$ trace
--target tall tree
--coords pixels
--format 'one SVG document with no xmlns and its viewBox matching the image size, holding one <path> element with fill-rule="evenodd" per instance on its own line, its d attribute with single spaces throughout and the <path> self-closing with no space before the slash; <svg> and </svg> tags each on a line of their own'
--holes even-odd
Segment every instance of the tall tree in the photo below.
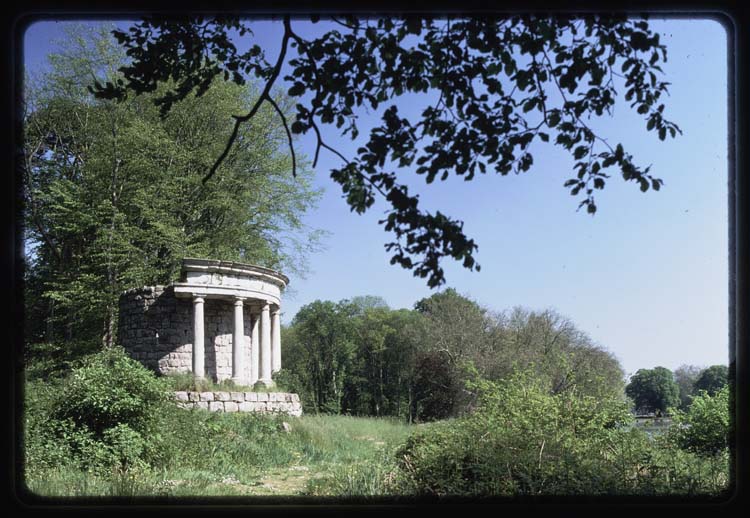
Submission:
<svg viewBox="0 0 750 518">
<path fill-rule="evenodd" d="M 225 162 L 242 125 L 253 119 L 264 104 L 277 108 L 271 93 L 274 85 L 285 79 L 289 95 L 299 97 L 291 125 L 281 110 L 276 110 L 290 134 L 313 132 L 317 142 L 314 167 L 321 149 L 337 154 L 342 163 L 330 172 L 353 211 L 364 213 L 380 195 L 391 205 L 386 217 L 379 222 L 396 238 L 385 247 L 394 254 L 390 260 L 424 278 L 432 288 L 445 282 L 440 260 L 449 256 L 470 269 L 480 269 L 473 256 L 478 246 L 463 233 L 462 223 L 441 213 L 424 211 L 396 172 L 400 169 L 423 175 L 427 183 L 455 174 L 468 179 L 491 168 L 501 175 L 529 170 L 533 163 L 532 144 L 551 142 L 569 151 L 575 162 L 575 175 L 564 183 L 573 195 L 583 195 L 579 206 L 596 213 L 595 195 L 614 171 L 643 190 L 658 190 L 663 182 L 650 174 L 649 167 L 640 167 L 621 144 L 610 145 L 588 120 L 611 113 L 621 88 L 625 100 L 644 117 L 645 126 L 662 140 L 677 135 L 679 128 L 665 118 L 662 98 L 669 84 L 658 77 L 668 52 L 646 21 L 619 16 L 514 16 L 439 19 L 418 15 L 372 19 L 330 17 L 329 23 L 313 37 L 303 38 L 297 31 L 300 22 L 284 15 L 279 55 L 269 62 L 254 40 L 250 24 L 234 16 L 165 18 L 149 17 L 126 31 L 114 31 L 133 62 L 122 69 L 125 78 L 97 84 L 97 94 L 105 98 L 124 98 L 128 92 L 152 92 L 161 82 L 175 80 L 156 100 L 164 112 L 192 92 L 204 93 L 216 76 L 241 84 L 254 75 L 265 83 L 251 108 L 234 116 L 234 130 L 223 149 L 204 170 L 204 181 L 211 179 Z M 321 125 L 332 124 L 354 140 L 359 136 L 357 109 L 363 107 L 382 116 L 354 157 L 346 157 L 322 139 Z M 403 114 L 395 103 L 403 95 L 432 93 L 418 117 Z M 250 45 L 243 53 L 231 33 Z"/>
<path fill-rule="evenodd" d="M 546 381 L 551 392 L 558 393 L 570 390 L 598 398 L 623 396 L 624 382 L 624 373 L 618 360 L 609 351 L 597 344 L 569 319 L 553 310 L 533 311 L 516 306 L 511 311 L 493 315 L 492 339 L 495 362 L 490 378 L 499 379 L 518 369 L 529 369 Z"/>
<path fill-rule="evenodd" d="M 703 369 L 700 367 L 693 365 L 680 365 L 674 372 L 675 381 L 679 387 L 680 407 L 681 410 L 685 410 L 689 407 L 692 397 L 696 394 L 695 383 Z"/>
<path fill-rule="evenodd" d="M 636 410 L 642 412 L 655 412 L 659 414 L 664 414 L 672 407 L 676 407 L 679 403 L 679 389 L 670 370 L 664 367 L 657 367 L 653 369 L 639 369 L 632 377 L 626 388 L 626 394 L 633 400 Z"/>
<path fill-rule="evenodd" d="M 347 379 L 354 370 L 353 361 L 356 350 L 354 340 L 354 324 L 351 314 L 352 309 L 346 300 L 339 303 L 318 300 L 302 307 L 294 317 L 290 327 L 294 331 L 285 335 L 285 368 L 295 374 L 305 391 L 312 395 L 313 412 L 340 413 L 343 404 Z"/>
<path fill-rule="evenodd" d="M 111 27 L 71 27 L 59 52 L 50 57 L 51 71 L 29 82 L 25 115 L 26 177 L 25 187 L 27 244 L 30 249 L 27 287 L 36 291 L 27 293 L 27 299 L 49 301 L 31 308 L 30 328 L 39 314 L 64 331 L 67 338 L 99 338 L 107 346 L 114 341 L 118 295 L 129 287 L 168 283 L 176 277 L 182 257 L 189 256 L 249 261 L 273 268 L 302 271 L 305 247 L 315 246 L 319 235 L 302 224 L 301 215 L 315 205 L 320 193 L 311 188 L 309 169 L 300 161 L 297 180 L 287 174 L 291 167 L 285 133 L 270 109 L 264 109 L 252 123 L 243 127 L 220 175 L 209 186 L 201 183 L 203 168 L 232 131 L 226 117 L 245 108 L 254 95 L 253 88 L 216 81 L 199 100 L 191 95 L 176 103 L 167 117 L 162 118 L 151 100 L 165 91 L 165 86 L 146 96 L 118 103 L 95 99 L 87 89 L 93 80 L 113 79 L 126 58 L 111 38 Z M 281 95 L 278 102 L 288 110 L 288 101 Z"/>
<path fill-rule="evenodd" d="M 285 355 L 284 380 L 302 392 L 311 409 L 360 415 L 387 415 L 422 421 L 439 419 L 457 415 L 471 408 L 476 396 L 466 388 L 466 381 L 475 374 L 495 380 L 506 378 L 519 370 L 533 372 L 539 382 L 545 383 L 549 392 L 590 396 L 600 400 L 623 397 L 623 372 L 616 358 L 594 343 L 569 320 L 552 311 L 534 312 L 516 308 L 509 314 L 493 314 L 450 288 L 415 303 L 415 310 L 391 310 L 378 297 L 356 297 L 338 302 L 318 301 L 303 307 L 284 331 Z"/>
<path fill-rule="evenodd" d="M 488 321 L 486 317 L 486 310 L 474 301 L 467 297 L 458 293 L 455 289 L 449 288 L 416 302 L 414 306 L 415 310 L 424 315 L 428 323 L 426 339 L 431 345 L 432 349 L 445 355 L 444 360 L 455 365 L 465 361 L 477 361 L 484 351 L 486 352 Z"/>
<path fill-rule="evenodd" d="M 728 367 L 725 365 L 713 365 L 702 371 L 695 383 L 695 392 L 706 391 L 710 395 L 714 395 L 725 386 L 728 384 Z"/>
<path fill-rule="evenodd" d="M 366 405 L 365 413 L 372 415 L 379 416 L 385 413 L 387 405 L 386 390 L 390 365 L 386 364 L 386 356 L 387 348 L 386 339 L 388 335 L 396 331 L 388 323 L 390 310 L 382 307 L 368 307 L 356 320 L 354 338 L 357 348 L 357 357 L 359 361 L 356 370 L 358 385 L 355 390 L 362 395 L 358 398 L 359 405 Z"/>
<path fill-rule="evenodd" d="M 447 398 L 438 387 L 449 387 L 456 392 L 450 396 L 457 406 L 465 406 L 467 402 L 461 381 L 448 383 L 445 379 L 463 380 L 466 374 L 462 366 L 470 362 L 483 377 L 496 380 L 506 377 L 517 369 L 530 369 L 548 383 L 549 390 L 554 393 L 572 390 L 595 397 L 623 397 L 624 373 L 618 361 L 610 352 L 594 343 L 588 335 L 577 328 L 573 322 L 552 310 L 530 311 L 518 307 L 507 313 L 493 313 L 450 288 L 416 303 L 415 309 L 425 315 L 425 350 L 429 352 L 430 360 L 425 359 L 424 367 L 439 367 L 434 376 L 426 375 L 422 379 L 434 385 L 436 397 Z"/>
</svg>

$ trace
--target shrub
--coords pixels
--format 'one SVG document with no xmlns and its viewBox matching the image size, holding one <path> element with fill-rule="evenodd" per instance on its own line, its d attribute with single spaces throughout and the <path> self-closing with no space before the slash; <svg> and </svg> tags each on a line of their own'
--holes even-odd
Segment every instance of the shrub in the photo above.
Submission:
<svg viewBox="0 0 750 518">
<path fill-rule="evenodd" d="M 179 391 L 195 391 L 199 392 L 222 391 L 261 392 L 268 392 L 267 388 L 260 386 L 254 386 L 238 384 L 232 379 L 224 379 L 218 382 L 208 377 L 201 378 L 197 378 L 190 372 L 183 372 L 179 373 L 171 373 L 166 375 L 162 378 L 170 390 Z M 286 391 L 285 386 L 278 382 L 278 372 L 274 377 L 277 386 L 272 390 L 281 392 Z"/>
<path fill-rule="evenodd" d="M 397 453 L 399 467 L 397 480 L 401 491 L 414 494 L 445 496 L 610 495 L 657 494 L 715 494 L 725 489 L 728 479 L 728 457 L 724 454 L 709 459 L 677 448 L 669 440 L 652 439 L 642 431 L 634 427 L 625 402 L 619 398 L 601 399 L 577 395 L 574 390 L 552 395 L 542 381 L 525 371 L 498 383 L 476 380 L 471 388 L 479 392 L 478 406 L 472 415 L 424 426 L 409 438 Z"/>
<path fill-rule="evenodd" d="M 51 380 L 47 382 L 35 381 L 26 383 L 24 393 L 24 431 L 23 438 L 24 466 L 27 474 L 54 467 L 58 467 L 68 462 L 72 454 L 70 444 L 66 441 L 60 440 L 66 433 L 70 434 L 71 423 L 67 422 L 68 431 L 64 429 L 66 425 L 50 418 L 56 398 L 60 389 L 60 382 L 56 380 Z"/>
<path fill-rule="evenodd" d="M 623 426 L 631 419 L 624 402 L 613 398 L 602 400 L 576 395 L 574 390 L 554 395 L 549 393 L 544 383 L 524 372 L 497 383 L 481 380 L 473 382 L 470 388 L 479 392 L 478 408 L 467 417 L 436 423 L 411 436 L 398 452 L 404 489 L 414 492 L 441 495 L 522 495 L 616 492 L 624 475 L 614 461 L 614 447 L 628 431 Z"/>
<path fill-rule="evenodd" d="M 27 380 L 48 380 L 52 378 L 59 378 L 65 376 L 74 368 L 79 365 L 85 357 L 96 352 L 100 346 L 98 342 L 84 341 L 67 341 L 63 342 L 51 342 L 29 343 L 25 344 L 24 353 L 25 372 Z"/>
<path fill-rule="evenodd" d="M 129 358 L 121 348 L 113 346 L 87 358 L 80 367 L 74 369 L 64 382 L 53 407 L 51 417 L 64 431 L 58 430 L 58 435 L 74 448 L 83 464 L 100 465 L 129 465 L 143 455 L 147 456 L 158 449 L 157 417 L 170 399 L 165 384 L 139 363 Z"/>
<path fill-rule="evenodd" d="M 102 440 L 109 448 L 111 457 L 108 464 L 130 466 L 136 465 L 142 462 L 142 456 L 146 447 L 146 441 L 142 435 L 126 424 L 120 424 L 108 429 L 103 433 Z"/>
<path fill-rule="evenodd" d="M 279 391 L 297 393 L 300 397 L 304 408 L 313 408 L 314 402 L 311 395 L 306 389 L 299 375 L 287 369 L 283 368 L 274 374 L 274 380 Z"/>
<path fill-rule="evenodd" d="M 713 395 L 704 391 L 694 397 L 687 412 L 673 410 L 673 425 L 668 434 L 668 438 L 672 440 L 679 448 L 702 455 L 717 455 L 728 448 L 729 424 L 729 387 L 725 386 Z"/>
</svg>

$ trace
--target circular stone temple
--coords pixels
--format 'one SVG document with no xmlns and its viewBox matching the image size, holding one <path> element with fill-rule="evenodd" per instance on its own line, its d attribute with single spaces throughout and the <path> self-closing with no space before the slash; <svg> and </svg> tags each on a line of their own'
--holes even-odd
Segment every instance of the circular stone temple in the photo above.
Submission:
<svg viewBox="0 0 750 518">
<path fill-rule="evenodd" d="M 232 379 L 236 384 L 273 387 L 272 374 L 281 369 L 280 318 L 281 293 L 289 282 L 287 277 L 270 269 L 236 262 L 187 258 L 183 260 L 180 280 L 168 286 L 155 286 L 129 290 L 120 296 L 119 342 L 133 358 L 162 374 L 191 372 L 197 377 L 209 377 L 217 381 Z"/>
</svg>

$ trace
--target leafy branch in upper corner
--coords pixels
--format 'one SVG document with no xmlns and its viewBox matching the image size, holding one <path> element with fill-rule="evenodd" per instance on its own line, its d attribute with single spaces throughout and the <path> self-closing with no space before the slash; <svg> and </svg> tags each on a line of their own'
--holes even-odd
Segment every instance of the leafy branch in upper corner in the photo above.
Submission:
<svg viewBox="0 0 750 518">
<path fill-rule="evenodd" d="M 433 288 L 446 282 L 439 262 L 445 255 L 461 261 L 465 268 L 480 269 L 473 256 L 478 246 L 464 234 L 462 223 L 439 212 L 433 214 L 420 209 L 418 199 L 397 178 L 396 169 L 409 170 L 424 176 L 427 183 L 455 174 L 469 180 L 491 168 L 502 175 L 527 171 L 533 165 L 532 143 L 538 141 L 560 145 L 574 157 L 575 176 L 565 182 L 572 195 L 580 195 L 588 213 L 596 213 L 595 190 L 603 189 L 613 169 L 627 181 L 638 183 L 641 191 L 659 190 L 663 181 L 650 175 L 650 167 L 640 168 L 621 144 L 611 145 L 590 127 L 591 117 L 611 113 L 618 95 L 616 84 L 625 86 L 624 100 L 645 118 L 647 131 L 655 131 L 661 140 L 681 132 L 677 125 L 663 117 L 665 106 L 660 101 L 669 84 L 659 79 L 668 52 L 645 20 L 628 19 L 624 16 L 513 16 L 504 17 L 442 18 L 407 16 L 372 19 L 330 17 L 329 27 L 308 39 L 295 33 L 290 16 L 283 17 L 283 34 L 278 59 L 271 65 L 257 44 L 241 54 L 230 36 L 253 37 L 247 22 L 235 17 L 148 18 L 124 31 L 114 31 L 132 62 L 121 69 L 123 78 L 93 88 L 101 98 L 123 98 L 129 90 L 139 93 L 153 91 L 160 82 L 173 81 L 174 86 L 157 100 L 165 114 L 173 103 L 194 91 L 200 95 L 217 75 L 241 84 L 252 75 L 265 84 L 251 112 L 235 117 L 235 132 L 204 178 L 214 176 L 233 143 L 239 125 L 252 118 L 263 101 L 275 104 L 269 93 L 286 63 L 288 94 L 299 99 L 291 126 L 278 109 L 293 149 L 292 135 L 313 131 L 317 141 L 314 166 L 322 147 L 342 158 L 342 165 L 330 171 L 353 211 L 364 213 L 380 194 L 391 206 L 381 224 L 397 238 L 385 247 L 394 253 L 390 262 L 412 270 Z M 380 123 L 371 130 L 368 139 L 349 160 L 322 139 L 320 124 L 333 124 L 353 141 L 359 137 L 357 108 L 382 112 Z M 384 105 L 404 95 L 431 93 L 438 97 L 415 118 L 401 115 L 396 104 Z"/>
</svg>

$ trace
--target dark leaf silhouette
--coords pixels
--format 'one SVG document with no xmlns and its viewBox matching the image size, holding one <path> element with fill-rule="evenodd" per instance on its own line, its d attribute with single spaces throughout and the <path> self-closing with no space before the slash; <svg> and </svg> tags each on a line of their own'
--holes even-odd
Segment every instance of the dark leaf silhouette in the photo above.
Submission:
<svg viewBox="0 0 750 518">
<path fill-rule="evenodd" d="M 480 269 L 473 256 L 478 246 L 463 233 L 461 222 L 438 212 L 432 214 L 420 208 L 418 198 L 399 182 L 395 169 L 423 174 L 427 183 L 456 174 L 472 180 L 478 166 L 482 174 L 490 167 L 502 175 L 528 171 L 533 163 L 533 142 L 552 142 L 568 150 L 577 161 L 577 180 L 564 182 L 574 196 L 584 192 L 588 214 L 596 211 L 592 190 L 604 188 L 602 169 L 616 168 L 625 180 L 638 183 L 642 191 L 661 185 L 618 144 L 615 148 L 588 126 L 589 118 L 611 113 L 617 97 L 616 86 L 626 91 L 624 97 L 662 141 L 681 130 L 661 115 L 665 105 L 658 103 L 669 84 L 659 80 L 660 63 L 666 61 L 666 48 L 645 21 L 620 16 L 546 17 L 519 15 L 502 17 L 442 18 L 407 16 L 366 19 L 354 17 L 329 18 L 331 28 L 308 40 L 295 33 L 290 16 L 285 16 L 280 55 L 271 63 L 256 44 L 242 54 L 228 34 L 235 31 L 246 38 L 253 38 L 248 22 L 232 16 L 167 18 L 151 17 L 115 35 L 133 61 L 121 70 L 125 81 L 96 86 L 98 96 L 120 99 L 129 92 L 152 92 L 159 82 L 172 81 L 173 87 L 157 100 L 163 113 L 191 92 L 202 93 L 216 76 L 239 83 L 253 78 L 266 84 L 256 105 L 273 101 L 270 93 L 285 62 L 291 69 L 286 77 L 289 95 L 300 98 L 294 121 L 283 120 L 293 146 L 292 135 L 313 131 L 317 141 L 315 165 L 322 148 L 337 155 L 343 163 L 330 172 L 353 211 L 361 214 L 370 208 L 378 195 L 391 204 L 387 215 L 379 222 L 397 238 L 385 246 L 396 262 L 437 287 L 445 282 L 440 260 L 450 256 L 470 269 Z M 388 106 L 355 157 L 345 157 L 322 139 L 319 124 L 335 124 L 343 136 L 359 137 L 357 109 L 376 110 L 406 94 L 434 92 L 438 100 L 414 119 L 400 115 L 395 104 Z M 218 170 L 234 140 L 234 135 L 204 178 L 209 180 Z M 252 118 L 256 111 L 236 117 L 236 126 Z"/>
</svg>

